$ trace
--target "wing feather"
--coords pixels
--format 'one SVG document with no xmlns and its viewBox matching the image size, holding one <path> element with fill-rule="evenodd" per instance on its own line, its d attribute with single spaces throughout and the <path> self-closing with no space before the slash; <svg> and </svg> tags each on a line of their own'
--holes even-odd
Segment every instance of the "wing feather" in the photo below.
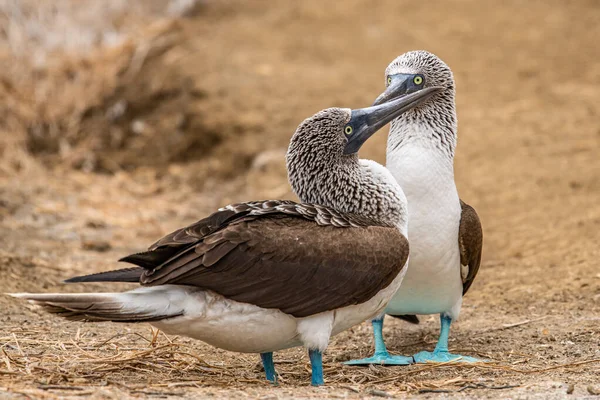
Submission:
<svg viewBox="0 0 600 400">
<path fill-rule="evenodd" d="M 343 214 L 323 206 L 271 200 L 260 202 L 242 203 L 228 206 L 194 224 L 171 233 L 153 244 L 147 252 L 125 257 L 123 261 L 131 262 L 143 268 L 139 283 L 146 286 L 169 284 L 188 285 L 214 291 L 233 300 L 253 304 L 265 308 L 275 308 L 297 317 L 303 317 L 325 311 L 365 302 L 391 283 L 405 265 L 408 257 L 408 241 L 396 228 L 378 225 L 356 216 Z"/>
<path fill-rule="evenodd" d="M 483 233 L 480 220 L 474 208 L 465 203 L 461 200 L 462 211 L 459 230 L 459 239 L 460 257 L 461 265 L 468 267 L 466 272 L 463 276 L 463 295 L 466 294 L 473 282 L 479 270 L 481 260 L 483 240 Z"/>
<path fill-rule="evenodd" d="M 266 308 L 276 308 L 298 317 L 302 317 L 333 309 L 364 302 L 389 285 L 405 265 L 408 252 L 408 244 L 403 236 L 393 228 L 375 226 L 343 229 L 333 226 L 317 226 L 315 222 L 299 218 L 289 217 L 273 219 L 265 218 L 233 224 L 213 235 L 219 236 L 219 246 L 208 248 L 201 242 L 194 253 L 211 263 L 191 261 L 185 265 L 174 268 L 170 265 L 164 265 L 142 276 L 142 283 L 149 285 L 174 283 L 200 287 L 214 291 L 234 300 L 253 304 Z"/>
</svg>

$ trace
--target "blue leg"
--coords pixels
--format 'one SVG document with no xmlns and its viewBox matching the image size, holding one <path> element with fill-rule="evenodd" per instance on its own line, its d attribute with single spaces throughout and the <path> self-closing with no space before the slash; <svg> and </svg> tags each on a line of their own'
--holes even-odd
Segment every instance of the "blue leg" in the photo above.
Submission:
<svg viewBox="0 0 600 400">
<path fill-rule="evenodd" d="M 266 379 L 272 383 L 277 384 L 277 378 L 274 365 L 273 359 L 273 355 L 272 351 L 267 353 L 262 353 L 260 354 L 263 365 L 265 371 Z"/>
<path fill-rule="evenodd" d="M 315 350 L 309 349 L 309 356 L 311 364 L 312 369 L 312 373 L 311 384 L 314 386 L 319 386 L 324 384 L 323 374 L 322 359 L 322 354 L 319 350 Z"/>
<path fill-rule="evenodd" d="M 448 342 L 450 327 L 453 320 L 448 316 L 441 313 L 440 318 L 441 326 L 439 339 L 433 352 L 429 352 L 423 351 L 418 353 L 413 356 L 416 363 L 438 362 L 438 363 L 451 361 L 464 362 L 478 362 L 485 361 L 472 357 L 459 355 L 450 353 L 448 350 Z"/>
<path fill-rule="evenodd" d="M 346 365 L 367 365 L 371 364 L 390 365 L 408 365 L 414 363 L 412 357 L 390 355 L 387 350 L 383 337 L 382 329 L 383 327 L 383 317 L 372 320 L 375 344 L 375 354 L 371 357 L 357 360 L 353 360 L 345 362 Z"/>
</svg>

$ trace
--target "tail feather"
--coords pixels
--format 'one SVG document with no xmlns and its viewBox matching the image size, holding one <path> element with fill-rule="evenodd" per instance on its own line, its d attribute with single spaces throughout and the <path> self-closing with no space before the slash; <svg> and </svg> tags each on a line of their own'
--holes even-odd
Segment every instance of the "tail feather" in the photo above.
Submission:
<svg viewBox="0 0 600 400">
<path fill-rule="evenodd" d="M 98 273 L 70 278 L 64 281 L 66 283 L 97 282 L 120 282 L 139 283 L 140 278 L 144 271 L 144 269 L 139 267 L 135 267 L 131 268 L 127 268 L 116 270 Z"/>
<path fill-rule="evenodd" d="M 389 314 L 393 317 L 401 319 L 412 324 L 418 324 L 421 322 L 420 321 L 416 315 L 393 315 Z"/>
<path fill-rule="evenodd" d="M 117 322 L 149 322 L 162 320 L 183 315 L 183 310 L 181 306 L 173 302 L 171 297 L 167 291 L 149 290 L 150 288 L 144 288 L 122 293 L 98 293 L 64 294 L 59 293 L 37 294 L 26 293 L 10 294 L 11 296 L 24 299 L 50 313 L 58 315 L 69 320 L 96 322 L 108 321 Z"/>
<path fill-rule="evenodd" d="M 168 246 L 164 247 L 160 247 L 156 249 L 134 254 L 122 258 L 118 261 L 134 264 L 145 269 L 152 269 L 157 267 L 176 255 L 182 249 L 178 247 L 171 247 Z"/>
</svg>

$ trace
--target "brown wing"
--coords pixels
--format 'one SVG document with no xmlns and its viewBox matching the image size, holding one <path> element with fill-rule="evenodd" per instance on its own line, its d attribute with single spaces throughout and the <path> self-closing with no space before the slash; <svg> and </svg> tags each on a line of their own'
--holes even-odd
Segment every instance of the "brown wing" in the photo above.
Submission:
<svg viewBox="0 0 600 400">
<path fill-rule="evenodd" d="M 132 263 L 146 269 L 152 269 L 166 262 L 180 252 L 207 236 L 225 227 L 232 222 L 246 217 L 264 215 L 272 213 L 278 213 L 290 209 L 300 214 L 297 210 L 304 206 L 289 200 L 264 200 L 233 204 L 224 207 L 210 215 L 188 226 L 179 229 L 165 236 L 150 246 L 148 251 L 130 255 L 119 260 Z M 91 276 L 72 278 L 67 282 L 91 282 Z M 94 274 L 95 279 L 100 276 L 105 276 L 106 273 Z"/>
<path fill-rule="evenodd" d="M 138 281 L 144 285 L 175 284 L 189 285 L 212 290 L 234 300 L 250 303 L 266 308 L 276 308 L 295 316 L 301 317 L 349 305 L 362 303 L 390 284 L 405 265 L 408 255 L 408 242 L 395 228 L 376 226 L 357 216 L 342 214 L 326 207 L 289 201 L 268 200 L 230 205 L 191 225 L 169 234 L 151 246 L 149 251 L 128 256 L 120 260 L 139 265 L 135 267 L 72 278 L 67 282 L 92 282 L 105 281 L 128 282 Z"/>
<path fill-rule="evenodd" d="M 462 211 L 459 230 L 459 237 L 460 259 L 462 268 L 461 272 L 463 283 L 463 296 L 468 291 L 476 276 L 480 266 L 482 252 L 483 236 L 482 227 L 478 216 L 475 210 L 470 206 L 461 200 L 461 205 Z"/>
<path fill-rule="evenodd" d="M 237 221 L 210 235 L 153 270 L 145 270 L 140 282 L 145 285 L 177 284 L 194 286 L 214 291 L 233 300 L 253 304 L 265 308 L 275 308 L 297 317 L 303 317 L 321 312 L 364 302 L 389 285 L 405 265 L 408 255 L 408 242 L 395 228 L 377 226 L 344 228 L 327 225 L 319 226 L 316 222 L 295 216 L 278 214 L 255 219 Z"/>
<path fill-rule="evenodd" d="M 267 213 L 271 210 L 284 206 L 298 206 L 299 204 L 293 201 L 287 200 L 265 200 L 261 201 L 255 201 L 233 204 L 227 206 L 189 226 L 179 229 L 167 235 L 159 240 L 149 247 L 149 250 L 154 250 L 160 247 L 167 246 L 179 246 L 183 244 L 195 242 L 200 238 L 212 233 L 225 226 L 232 221 L 243 217 L 251 213 L 263 212 Z"/>
</svg>

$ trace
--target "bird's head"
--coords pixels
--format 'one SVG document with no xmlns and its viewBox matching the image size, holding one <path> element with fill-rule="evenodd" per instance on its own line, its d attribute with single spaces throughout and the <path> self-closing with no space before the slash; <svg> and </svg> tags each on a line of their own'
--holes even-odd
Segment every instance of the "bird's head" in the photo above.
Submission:
<svg viewBox="0 0 600 400">
<path fill-rule="evenodd" d="M 360 109 L 334 108 L 325 109 L 305 120 L 299 125 L 291 140 L 286 157 L 288 177 L 291 186 L 301 200 L 333 207 L 342 211 L 364 213 L 358 205 L 360 199 L 355 198 L 369 185 L 373 188 L 378 185 L 359 180 L 362 169 L 357 154 L 361 147 L 371 136 L 388 123 L 412 108 L 417 106 L 437 92 L 437 88 L 429 88 L 403 96 L 380 105 Z"/>
<path fill-rule="evenodd" d="M 346 158 L 357 159 L 356 155 L 361 147 L 371 136 L 388 123 L 402 114 L 424 102 L 430 97 L 439 92 L 439 87 L 428 87 L 418 91 L 404 95 L 381 104 L 361 109 L 333 108 L 325 109 L 306 119 L 299 125 L 291 140 L 286 157 L 288 166 L 312 164 L 317 165 L 331 164 Z"/>
<path fill-rule="evenodd" d="M 390 133 L 388 137 L 388 159 L 398 159 L 392 154 L 403 149 L 407 143 L 419 143 L 421 147 L 425 141 L 426 146 L 432 145 L 441 150 L 441 154 L 451 163 L 453 159 L 457 141 L 457 121 L 455 101 L 455 86 L 452 71 L 443 61 L 433 54 L 426 51 L 409 51 L 399 56 L 388 65 L 385 72 L 386 88 L 375 100 L 374 105 L 380 105 L 435 88 L 437 93 L 425 101 L 391 122 Z"/>
<path fill-rule="evenodd" d="M 386 90 L 375 100 L 374 105 L 379 105 L 405 95 L 418 92 L 425 89 L 434 87 L 439 88 L 439 94 L 430 100 L 432 102 L 437 101 L 436 98 L 443 97 L 449 97 L 453 102 L 454 94 L 454 80 L 452 72 L 448 66 L 442 60 L 432 53 L 422 50 L 406 52 L 399 56 L 388 65 L 385 72 L 385 78 Z"/>
</svg>

